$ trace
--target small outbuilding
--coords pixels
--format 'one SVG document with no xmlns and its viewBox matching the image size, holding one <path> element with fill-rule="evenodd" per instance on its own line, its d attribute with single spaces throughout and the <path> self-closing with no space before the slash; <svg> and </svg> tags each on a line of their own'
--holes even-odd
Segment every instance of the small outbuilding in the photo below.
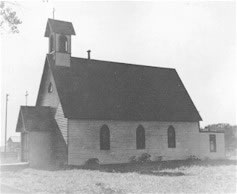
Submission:
<svg viewBox="0 0 237 194">
<path fill-rule="evenodd" d="M 21 162 L 29 162 L 30 166 L 39 167 L 46 167 L 49 165 L 55 165 L 55 159 L 57 152 L 55 148 L 60 142 L 60 137 L 58 137 L 57 133 L 61 133 L 57 127 L 57 124 L 54 118 L 52 108 L 48 107 L 40 106 L 36 107 L 22 106 L 20 110 L 17 124 L 17 128 L 16 132 L 21 132 Z M 64 149 L 66 151 L 66 146 L 61 143 L 60 152 L 62 154 Z"/>
<path fill-rule="evenodd" d="M 10 152 L 18 152 L 20 150 L 21 146 L 20 136 L 12 136 L 8 138 L 7 143 L 7 151 Z"/>
</svg>

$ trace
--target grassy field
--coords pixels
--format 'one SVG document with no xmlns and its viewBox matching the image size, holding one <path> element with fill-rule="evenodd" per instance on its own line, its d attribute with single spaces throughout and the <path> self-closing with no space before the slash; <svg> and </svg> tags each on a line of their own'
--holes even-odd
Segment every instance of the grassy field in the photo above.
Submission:
<svg viewBox="0 0 237 194">
<path fill-rule="evenodd" d="M 15 172 L 6 171 L 1 173 L 1 182 L 19 189 L 27 191 L 31 193 L 109 193 L 107 194 L 116 193 L 236 193 L 236 162 L 230 161 L 210 161 L 208 162 L 185 163 L 181 162 L 165 163 L 161 165 L 157 163 L 154 163 L 150 165 L 143 165 L 137 166 L 132 170 L 131 166 L 124 166 L 120 167 L 110 166 L 105 166 L 99 170 L 73 169 L 55 171 L 51 171 L 31 169 L 30 168 Z M 136 170 L 136 172 L 127 172 L 132 171 Z"/>
</svg>

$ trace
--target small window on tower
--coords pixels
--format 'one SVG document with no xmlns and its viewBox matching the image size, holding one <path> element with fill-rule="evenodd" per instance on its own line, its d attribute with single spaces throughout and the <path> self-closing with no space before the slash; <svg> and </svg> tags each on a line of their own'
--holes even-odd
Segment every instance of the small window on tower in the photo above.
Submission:
<svg viewBox="0 0 237 194">
<path fill-rule="evenodd" d="M 68 52 L 68 41 L 66 36 L 62 35 L 60 35 L 59 38 L 59 52 Z"/>
<path fill-rule="evenodd" d="M 54 39 L 52 34 L 50 37 L 50 51 L 51 53 L 54 49 Z"/>
<path fill-rule="evenodd" d="M 53 87 L 51 82 L 48 87 L 48 93 L 52 93 L 53 91 Z"/>
</svg>

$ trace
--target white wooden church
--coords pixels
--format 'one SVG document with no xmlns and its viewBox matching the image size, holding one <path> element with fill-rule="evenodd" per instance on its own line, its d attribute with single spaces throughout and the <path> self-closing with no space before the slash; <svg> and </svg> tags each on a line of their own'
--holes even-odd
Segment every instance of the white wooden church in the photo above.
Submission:
<svg viewBox="0 0 237 194">
<path fill-rule="evenodd" d="M 150 154 L 153 161 L 162 156 L 163 160 L 172 160 L 185 159 L 191 156 L 195 156 L 199 158 L 225 158 L 224 133 L 201 132 L 199 123 L 202 119 L 175 69 L 129 64 L 91 59 L 88 51 L 88 58 L 71 57 L 71 36 L 75 34 L 72 23 L 52 19 L 48 19 L 45 33 L 45 37 L 49 38 L 49 50 L 46 56 L 36 104 L 35 106 L 21 106 L 20 108 L 16 131 L 21 133 L 21 161 L 29 161 L 31 166 L 42 166 L 50 164 L 56 165 L 60 164 L 69 165 L 83 165 L 89 158 L 98 158 L 100 164 L 127 163 L 132 156 L 138 156 L 144 153 Z"/>
</svg>

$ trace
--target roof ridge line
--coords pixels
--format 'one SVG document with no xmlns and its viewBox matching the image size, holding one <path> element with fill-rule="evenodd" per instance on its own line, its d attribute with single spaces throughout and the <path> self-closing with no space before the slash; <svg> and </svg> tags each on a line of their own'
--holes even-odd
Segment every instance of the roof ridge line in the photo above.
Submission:
<svg viewBox="0 0 237 194">
<path fill-rule="evenodd" d="M 60 22 L 73 23 L 69 21 L 68 21 L 55 19 L 51 18 L 48 18 L 48 20 L 51 20 Z"/>
<path fill-rule="evenodd" d="M 109 61 L 97 59 L 89 59 L 89 60 L 86 58 L 79 57 L 75 57 L 71 56 L 71 58 L 86 60 L 91 61 L 97 62 L 95 61 L 110 63 L 116 63 L 122 65 L 127 65 L 138 66 L 143 67 L 154 68 L 158 68 L 172 70 L 177 70 L 174 68 L 166 67 L 162 67 L 147 65 L 137 64 L 131 63 L 119 62 L 113 61 Z"/>
</svg>

